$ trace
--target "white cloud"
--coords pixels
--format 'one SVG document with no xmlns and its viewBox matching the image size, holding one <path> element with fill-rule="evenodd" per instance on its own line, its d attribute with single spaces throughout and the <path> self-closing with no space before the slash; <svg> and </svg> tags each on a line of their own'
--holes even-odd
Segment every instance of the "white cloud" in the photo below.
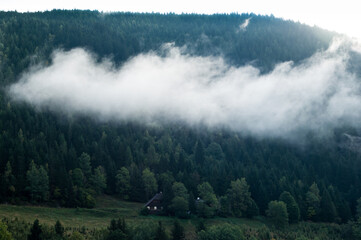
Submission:
<svg viewBox="0 0 361 240">
<path fill-rule="evenodd" d="M 248 26 L 251 19 L 251 17 L 247 19 L 240 25 L 240 29 L 242 30 L 246 30 L 247 26 Z"/>
<path fill-rule="evenodd" d="M 82 49 L 74 49 L 68 52 L 58 51 L 53 54 L 53 62 L 50 66 L 33 68 L 23 75 L 19 82 L 9 87 L 9 92 L 14 99 L 27 102 L 40 109 L 48 108 L 69 114 L 84 114 L 96 117 L 100 120 L 135 121 L 146 123 L 156 123 L 180 121 L 190 125 L 202 124 L 211 127 L 222 127 L 256 136 L 277 137 L 284 137 L 309 131 L 323 131 L 345 124 L 359 127 L 361 116 L 361 98 L 356 76 L 347 71 L 348 50 L 343 49 L 344 43 L 336 47 L 332 47 L 327 51 L 316 54 L 299 65 L 295 65 L 291 62 L 280 63 L 271 73 L 261 75 L 258 69 L 251 66 L 235 67 L 227 65 L 221 57 L 201 57 L 188 55 L 178 48 L 171 45 L 163 47 L 166 54 L 162 57 L 153 52 L 137 55 L 119 68 L 115 68 L 108 59 L 97 64 L 92 54 Z"/>
</svg>

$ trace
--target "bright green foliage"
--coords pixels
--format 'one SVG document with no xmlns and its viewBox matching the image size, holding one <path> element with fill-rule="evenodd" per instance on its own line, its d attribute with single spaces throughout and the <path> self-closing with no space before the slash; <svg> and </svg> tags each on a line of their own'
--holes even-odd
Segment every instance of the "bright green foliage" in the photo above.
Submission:
<svg viewBox="0 0 361 240">
<path fill-rule="evenodd" d="M 1 221 L 0 222 L 0 240 L 11 240 L 13 239 L 11 234 L 8 230 L 8 228 L 6 224 Z"/>
<path fill-rule="evenodd" d="M 271 201 L 268 205 L 267 215 L 270 221 L 277 229 L 281 229 L 285 228 L 288 224 L 288 217 L 287 208 L 285 203 L 281 201 Z"/>
<path fill-rule="evenodd" d="M 228 200 L 229 200 L 232 212 L 236 217 L 240 217 L 245 215 L 247 211 L 247 209 L 251 206 L 252 202 L 251 194 L 249 191 L 249 186 L 246 181 L 245 178 L 240 179 L 242 180 L 237 179 L 236 181 L 232 181 L 230 189 L 229 188 L 227 192 Z"/>
<path fill-rule="evenodd" d="M 181 240 L 185 239 L 185 234 L 184 229 L 181 225 L 178 220 L 176 220 L 173 225 L 172 232 L 171 230 L 172 236 L 172 240 Z"/>
<path fill-rule="evenodd" d="M 153 172 L 150 171 L 149 168 L 146 168 L 142 173 L 142 177 L 144 188 L 145 193 L 146 195 L 146 199 L 148 199 L 154 194 L 155 194 L 158 188 L 157 182 Z"/>
<path fill-rule="evenodd" d="M 205 217 L 210 217 L 214 216 L 218 208 L 218 201 L 216 195 L 215 196 L 212 186 L 207 182 L 201 183 L 203 184 L 198 185 L 197 189 L 199 194 L 200 200 L 197 204 L 197 211 L 200 216 Z"/>
<path fill-rule="evenodd" d="M 293 197 L 289 192 L 285 191 L 280 195 L 280 199 L 279 200 L 285 203 L 287 208 L 289 223 L 296 223 L 299 221 L 300 215 L 300 211 L 297 203 Z"/>
<path fill-rule="evenodd" d="M 207 230 L 203 230 L 198 233 L 198 240 L 241 240 L 246 239 L 244 236 L 243 232 L 237 227 L 229 224 L 224 224 L 222 225 L 216 225 L 211 227 Z"/>
<path fill-rule="evenodd" d="M 123 167 L 119 170 L 118 171 L 116 177 L 116 192 L 118 192 L 123 199 L 128 199 L 129 197 L 129 191 L 131 187 L 130 184 L 130 176 L 129 171 L 127 168 Z"/>
<path fill-rule="evenodd" d="M 47 172 L 42 165 L 39 169 L 35 164 L 34 161 L 32 161 L 26 175 L 28 183 L 28 188 L 27 188 L 30 193 L 31 199 L 34 201 L 44 201 L 48 199 L 49 195 L 49 180 Z"/>
<path fill-rule="evenodd" d="M 98 167 L 94 169 L 94 173 L 91 177 L 90 179 L 90 183 L 92 187 L 96 193 L 101 194 L 106 188 L 106 174 L 104 169 L 102 166 L 98 166 Z"/>
<path fill-rule="evenodd" d="M 307 211 L 307 218 L 311 220 L 315 220 L 317 217 L 320 211 L 320 206 L 321 198 L 319 194 L 319 190 L 317 185 L 318 184 L 314 183 L 310 186 L 309 190 L 306 195 Z"/>
</svg>

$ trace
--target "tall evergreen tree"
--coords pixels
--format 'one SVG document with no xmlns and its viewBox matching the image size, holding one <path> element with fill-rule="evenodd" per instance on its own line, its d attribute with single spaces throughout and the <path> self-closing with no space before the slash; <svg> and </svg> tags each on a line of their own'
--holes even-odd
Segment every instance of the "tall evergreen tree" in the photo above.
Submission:
<svg viewBox="0 0 361 240">
<path fill-rule="evenodd" d="M 317 220 L 320 210 L 320 206 L 321 198 L 320 196 L 318 187 L 316 183 L 314 183 L 310 186 L 309 190 L 306 195 L 307 211 L 307 218 L 311 220 Z"/>
<path fill-rule="evenodd" d="M 84 174 L 88 181 L 91 175 L 91 162 L 89 154 L 83 152 L 79 158 L 79 160 L 78 158 L 80 168 Z"/>
<path fill-rule="evenodd" d="M 320 205 L 320 220 L 324 222 L 334 222 L 336 219 L 337 215 L 337 211 L 335 206 L 327 190 L 328 189 L 324 189 L 321 200 Z"/>
<path fill-rule="evenodd" d="M 39 225 L 39 221 L 40 220 L 36 219 L 33 224 L 30 230 L 30 234 L 28 235 L 27 240 L 41 240 L 43 239 L 42 234 L 42 228 L 40 224 Z"/>
<path fill-rule="evenodd" d="M 29 190 L 31 198 L 34 201 L 42 201 L 47 200 L 47 199 L 49 195 L 49 179 L 46 171 L 43 166 L 37 167 L 33 161 L 32 161 L 26 175 L 27 175 L 28 185 L 27 189 Z"/>
<path fill-rule="evenodd" d="M 285 191 L 280 195 L 280 199 L 279 200 L 285 203 L 287 208 L 289 223 L 296 223 L 299 221 L 300 215 L 300 211 L 297 203 L 293 197 L 289 192 Z"/>
<path fill-rule="evenodd" d="M 65 230 L 63 226 L 59 220 L 57 220 L 54 227 L 55 231 L 55 232 L 58 236 L 63 237 Z"/>
<path fill-rule="evenodd" d="M 185 239 L 185 234 L 184 229 L 181 225 L 177 219 L 176 221 L 174 221 L 173 227 L 171 233 L 172 231 L 172 240 L 181 240 Z"/>
<path fill-rule="evenodd" d="M 195 161 L 196 163 L 201 165 L 202 166 L 205 160 L 204 149 L 203 143 L 200 141 L 198 141 L 195 148 L 195 152 L 194 157 L 195 155 Z"/>
</svg>

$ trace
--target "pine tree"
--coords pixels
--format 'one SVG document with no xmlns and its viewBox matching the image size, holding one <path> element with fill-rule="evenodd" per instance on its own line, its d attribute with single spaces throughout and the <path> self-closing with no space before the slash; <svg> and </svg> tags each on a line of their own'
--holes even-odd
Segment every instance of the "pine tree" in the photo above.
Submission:
<svg viewBox="0 0 361 240">
<path fill-rule="evenodd" d="M 198 141 L 196 145 L 195 152 L 195 161 L 196 163 L 201 165 L 202 166 L 204 162 L 205 158 L 204 153 L 204 149 L 203 145 L 201 141 Z"/>
<path fill-rule="evenodd" d="M 178 220 L 177 219 L 174 223 L 172 231 L 172 239 L 175 240 L 181 240 L 185 239 L 185 236 L 184 229 L 180 224 Z"/>
<path fill-rule="evenodd" d="M 91 175 L 91 163 L 89 154 L 83 152 L 79 158 L 79 164 L 80 168 L 87 179 L 89 179 Z"/>
<path fill-rule="evenodd" d="M 36 219 L 33 224 L 30 230 L 30 235 L 28 235 L 27 240 L 40 240 L 44 239 L 42 237 L 42 228 L 40 224 L 39 225 L 39 221 L 40 220 Z"/>
<path fill-rule="evenodd" d="M 334 222 L 337 216 L 337 211 L 335 206 L 327 190 L 328 189 L 324 189 L 320 205 L 320 217 L 321 221 L 326 222 Z"/>
<path fill-rule="evenodd" d="M 299 221 L 300 215 L 300 211 L 298 205 L 293 197 L 289 192 L 285 191 L 280 195 L 280 201 L 284 202 L 286 204 L 289 220 L 290 223 L 296 223 Z"/>
<path fill-rule="evenodd" d="M 43 166 L 39 168 L 35 165 L 34 161 L 32 161 L 26 175 L 27 177 L 28 185 L 27 189 L 30 193 L 31 199 L 34 201 L 43 201 L 48 199 L 49 193 L 49 178 L 47 172 Z"/>
<path fill-rule="evenodd" d="M 319 190 L 317 185 L 318 184 L 314 183 L 310 186 L 309 190 L 306 195 L 307 211 L 307 218 L 311 220 L 317 220 L 320 210 L 320 206 L 321 198 L 319 194 Z"/>
<path fill-rule="evenodd" d="M 63 237 L 64 233 L 64 228 L 59 220 L 57 220 L 55 226 L 54 225 L 55 233 L 61 237 Z"/>
</svg>

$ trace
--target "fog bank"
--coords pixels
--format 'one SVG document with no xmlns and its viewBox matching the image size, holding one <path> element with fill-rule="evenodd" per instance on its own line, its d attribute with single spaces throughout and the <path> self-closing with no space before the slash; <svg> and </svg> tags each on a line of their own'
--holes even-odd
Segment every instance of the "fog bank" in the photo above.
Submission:
<svg viewBox="0 0 361 240">
<path fill-rule="evenodd" d="M 14 100 L 27 102 L 40 110 L 47 109 L 73 115 L 83 114 L 91 116 L 103 121 L 113 120 L 118 121 L 135 121 L 146 124 L 180 121 L 192 126 L 201 124 L 210 127 L 220 127 L 256 136 L 267 137 L 285 137 L 310 131 L 323 132 L 342 125 L 360 126 L 361 108 L 361 100 L 359 79 L 348 70 L 349 52 L 355 50 L 355 46 L 338 40 L 326 51 L 320 52 L 298 65 L 288 62 L 278 64 L 272 72 L 262 75 L 257 68 L 250 66 L 235 67 L 227 65 L 222 57 L 202 57 L 188 55 L 183 48 L 178 48 L 170 44 L 164 44 L 162 55 L 152 52 L 137 55 L 118 68 L 114 67 L 111 61 L 106 59 L 99 63 L 92 54 L 83 49 L 74 49 L 70 51 L 57 51 L 53 53 L 52 64 L 44 67 L 36 66 L 24 73 L 19 81 L 9 87 L 9 93 Z"/>
</svg>

